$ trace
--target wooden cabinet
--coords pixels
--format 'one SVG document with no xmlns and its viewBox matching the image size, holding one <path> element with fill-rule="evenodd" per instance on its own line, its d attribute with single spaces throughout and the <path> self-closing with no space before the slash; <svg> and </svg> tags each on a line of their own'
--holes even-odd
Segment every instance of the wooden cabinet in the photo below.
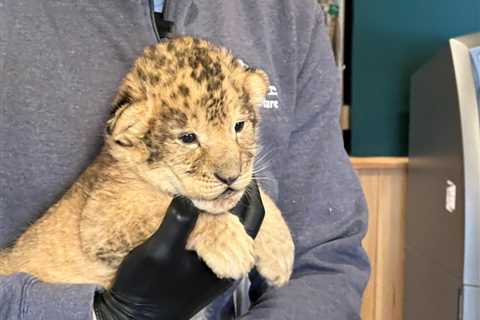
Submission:
<svg viewBox="0 0 480 320">
<path fill-rule="evenodd" d="M 362 310 L 362 320 L 402 320 L 404 269 L 404 241 L 406 198 L 407 158 L 352 158 L 352 164 L 357 171 L 365 194 L 369 210 L 369 229 L 363 243 L 371 260 L 372 272 L 368 286 L 365 292 Z"/>
</svg>

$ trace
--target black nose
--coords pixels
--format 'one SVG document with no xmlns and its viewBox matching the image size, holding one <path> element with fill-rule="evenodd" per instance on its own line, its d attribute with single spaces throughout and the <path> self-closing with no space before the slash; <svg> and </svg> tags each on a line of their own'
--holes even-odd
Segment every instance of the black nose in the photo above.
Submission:
<svg viewBox="0 0 480 320">
<path fill-rule="evenodd" d="M 220 181 L 228 185 L 230 185 L 232 184 L 238 179 L 239 175 L 236 176 L 224 177 L 216 173 L 214 173 L 214 176 Z"/>
</svg>

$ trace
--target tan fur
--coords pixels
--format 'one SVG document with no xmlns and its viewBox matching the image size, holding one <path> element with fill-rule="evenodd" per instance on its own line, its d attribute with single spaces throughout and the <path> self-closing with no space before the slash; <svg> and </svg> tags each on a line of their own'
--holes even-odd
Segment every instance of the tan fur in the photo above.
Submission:
<svg viewBox="0 0 480 320">
<path fill-rule="evenodd" d="M 257 107 L 264 99 L 268 86 L 268 78 L 263 71 L 245 68 L 226 50 L 199 39 L 184 37 L 175 39 L 147 48 L 124 80 L 114 101 L 114 113 L 108 122 L 104 148 L 95 160 L 57 204 L 53 206 L 18 239 L 12 248 L 0 251 L 0 274 L 26 271 L 47 282 L 98 283 L 108 287 L 121 260 L 133 248 L 150 236 L 159 226 L 173 195 L 180 194 L 190 198 L 201 212 L 187 244 L 187 249 L 194 250 L 219 277 L 238 279 L 246 275 L 254 265 L 270 284 L 280 286 L 287 282 L 292 271 L 294 249 L 292 238 L 279 210 L 268 196 L 262 192 L 262 198 L 265 208 L 265 219 L 255 240 L 248 236 L 238 218 L 228 212 L 242 196 L 251 180 L 256 147 Z M 229 186 L 231 193 L 224 193 L 228 187 L 218 177 L 239 177 Z M 186 143 L 181 138 L 186 133 L 196 133 L 196 143 Z M 243 130 L 235 132 L 235 125 L 244 120 Z"/>
</svg>

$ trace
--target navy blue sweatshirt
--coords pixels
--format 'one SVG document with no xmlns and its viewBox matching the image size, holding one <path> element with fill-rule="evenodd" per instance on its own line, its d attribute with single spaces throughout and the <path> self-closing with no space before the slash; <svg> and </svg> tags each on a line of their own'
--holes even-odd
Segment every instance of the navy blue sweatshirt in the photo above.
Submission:
<svg viewBox="0 0 480 320">
<path fill-rule="evenodd" d="M 165 16 L 176 23 L 174 32 L 202 37 L 229 48 L 246 63 L 267 70 L 272 83 L 262 110 L 261 143 L 269 154 L 269 163 L 263 188 L 272 196 L 282 211 L 293 233 L 296 249 L 294 273 L 289 285 L 280 289 L 264 288 L 254 278 L 251 291 L 252 306 L 243 319 L 358 320 L 362 294 L 368 278 L 369 263 L 361 244 L 367 225 L 366 205 L 356 176 L 344 151 L 339 123 L 340 97 L 339 71 L 335 64 L 319 6 L 314 0 L 202 0 L 168 0 Z M 148 0 L 36 0 L 0 0 L 0 247 L 8 245 L 33 221 L 58 199 L 95 157 L 101 147 L 103 127 L 108 116 L 111 101 L 122 78 L 144 47 L 156 41 L 151 22 Z M 48 320 L 92 319 L 92 304 L 95 287 L 90 285 L 63 285 L 43 283 L 27 274 L 0 276 L 0 319 Z M 216 319 L 225 300 L 220 298 L 203 316 Z"/>
</svg>

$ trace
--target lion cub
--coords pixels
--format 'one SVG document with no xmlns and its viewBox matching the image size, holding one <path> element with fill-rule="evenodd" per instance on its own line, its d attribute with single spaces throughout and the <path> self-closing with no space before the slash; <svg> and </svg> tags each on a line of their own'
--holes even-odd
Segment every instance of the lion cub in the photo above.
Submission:
<svg viewBox="0 0 480 320">
<path fill-rule="evenodd" d="M 256 132 L 259 120 L 257 109 L 265 97 L 269 84 L 267 76 L 263 71 L 243 67 L 226 49 L 217 47 L 206 41 L 188 37 L 172 39 L 147 48 L 123 81 L 114 100 L 112 116 L 107 125 L 104 147 L 96 159 L 59 201 L 54 205 L 19 238 L 13 247 L 0 252 L 0 273 L 29 272 L 47 282 L 98 283 L 108 288 L 123 257 L 152 234 L 160 224 L 173 196 L 179 194 L 190 198 L 201 212 L 187 244 L 187 249 L 194 250 L 219 277 L 238 279 L 246 275 L 254 265 L 272 286 L 281 286 L 287 282 L 292 272 L 294 249 L 292 238 L 279 210 L 267 195 L 261 191 L 266 216 L 255 240 L 248 236 L 237 216 L 228 212 L 240 199 L 251 180 L 256 148 Z"/>
</svg>

